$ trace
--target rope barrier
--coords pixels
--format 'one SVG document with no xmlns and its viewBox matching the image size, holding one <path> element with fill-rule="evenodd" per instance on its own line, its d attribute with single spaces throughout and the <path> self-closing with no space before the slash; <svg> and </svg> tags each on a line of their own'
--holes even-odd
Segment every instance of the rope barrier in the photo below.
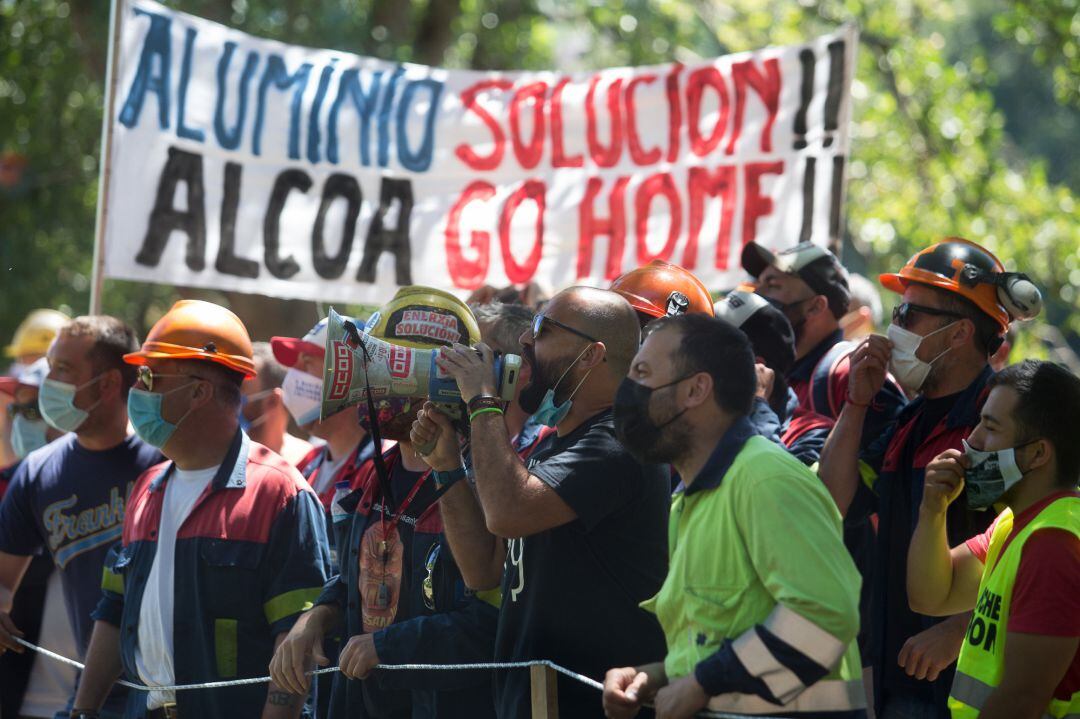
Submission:
<svg viewBox="0 0 1080 719">
<path fill-rule="evenodd" d="M 458 671 L 512 669 L 524 669 L 536 666 L 543 666 L 599 691 L 603 691 L 603 684 L 591 678 L 561 666 L 549 660 L 535 660 L 531 661 L 451 664 L 379 664 L 374 669 L 386 671 Z M 120 679 L 117 683 L 128 688 L 141 691 L 182 691 L 200 689 L 211 689 L 269 683 L 271 676 L 265 676 L 233 680 L 170 686 L 148 686 Z M 13 637 L 17 643 L 39 654 L 82 671 L 86 665 L 33 644 L 18 637 Z M 714 719 L 745 719 L 751 715 L 755 719 L 779 719 L 762 715 L 733 714 L 721 712 L 701 712 L 696 716 Z M 340 671 L 338 666 L 305 672 L 309 677 Z"/>
</svg>

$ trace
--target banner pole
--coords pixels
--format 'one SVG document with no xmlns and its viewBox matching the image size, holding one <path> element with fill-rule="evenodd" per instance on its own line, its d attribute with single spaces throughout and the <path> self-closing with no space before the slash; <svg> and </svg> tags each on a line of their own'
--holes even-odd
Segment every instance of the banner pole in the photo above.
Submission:
<svg viewBox="0 0 1080 719">
<path fill-rule="evenodd" d="M 116 65 L 118 58 L 125 4 L 125 0 L 111 0 L 106 73 L 107 90 L 102 125 L 102 134 L 99 164 L 99 179 L 96 214 L 95 233 L 89 303 L 89 314 L 100 314 L 102 305 L 102 295 L 104 282 L 105 240 L 104 236 L 107 221 L 109 188 L 111 172 L 111 151 L 112 147 L 114 106 L 118 77 Z"/>
</svg>

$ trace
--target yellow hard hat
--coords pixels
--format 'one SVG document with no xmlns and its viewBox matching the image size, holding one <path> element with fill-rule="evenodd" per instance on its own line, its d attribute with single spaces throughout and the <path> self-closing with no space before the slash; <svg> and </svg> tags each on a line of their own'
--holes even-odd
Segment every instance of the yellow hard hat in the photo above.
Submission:
<svg viewBox="0 0 1080 719">
<path fill-rule="evenodd" d="M 15 331 L 11 344 L 6 347 L 5 354 L 10 357 L 18 357 L 28 355 L 44 355 L 60 329 L 70 322 L 70 318 L 63 313 L 52 309 L 37 309 L 29 313 Z"/>
<path fill-rule="evenodd" d="M 472 312 L 463 301 L 451 294 L 432 288 L 420 286 L 408 286 L 398 290 L 394 297 L 368 320 L 365 331 L 392 344 L 428 349 L 457 343 L 472 346 L 480 340 L 480 330 Z"/>
</svg>

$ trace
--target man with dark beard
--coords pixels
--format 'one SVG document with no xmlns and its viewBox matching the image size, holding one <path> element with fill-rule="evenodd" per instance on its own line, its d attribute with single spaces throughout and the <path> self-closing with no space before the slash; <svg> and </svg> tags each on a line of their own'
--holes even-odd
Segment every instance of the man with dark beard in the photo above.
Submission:
<svg viewBox="0 0 1080 719">
<path fill-rule="evenodd" d="M 339 502 L 341 509 L 351 515 L 348 520 L 334 522 L 340 572 L 327 583 L 312 609 L 302 615 L 276 652 L 270 666 L 271 675 L 292 693 L 306 693 L 309 679 L 302 674 L 312 663 L 329 664 L 322 644 L 344 620 L 345 638 L 338 660 L 341 670 L 334 680 L 329 713 L 330 719 L 405 719 L 414 715 L 414 697 L 396 681 L 385 682 L 378 672 L 367 675 L 383 651 L 387 627 L 433 611 L 425 606 L 421 587 L 427 575 L 426 562 L 443 529 L 438 506 L 436 482 L 409 440 L 409 431 L 425 398 L 379 398 L 375 402 L 377 428 L 371 423 L 367 406 L 362 403 L 358 412 L 361 425 L 374 436 L 398 442 L 394 447 L 360 468 L 354 491 Z M 480 339 L 478 326 L 469 308 L 452 295 L 430 288 L 413 286 L 400 289 L 393 299 L 368 320 L 365 331 L 392 344 L 418 348 L 430 348 L 457 342 L 469 347 Z M 442 700 L 452 705 L 475 700 L 475 688 L 454 699 L 455 690 Z M 480 699 L 490 703 L 490 695 L 484 690 Z"/>
<path fill-rule="evenodd" d="M 841 518 L 827 492 L 806 467 L 778 445 L 757 434 L 748 418 L 755 386 L 755 357 L 747 337 L 727 322 L 697 314 L 658 319 L 647 328 L 647 336 L 616 396 L 614 416 L 618 440 L 641 462 L 672 462 L 687 487 L 673 499 L 670 521 L 670 566 L 662 589 L 643 606 L 655 613 L 664 629 L 668 648 L 638 667 L 620 665 L 606 674 L 603 704 L 608 717 L 626 718 L 636 716 L 642 703 L 651 701 L 664 719 L 688 719 L 704 708 L 725 712 L 850 719 L 865 717 L 865 704 L 856 644 L 858 575 L 841 542 Z"/>
<path fill-rule="evenodd" d="M 615 292 L 575 286 L 556 295 L 520 339 L 532 375 L 518 402 L 537 420 L 555 428 L 523 463 L 512 447 L 505 423 L 494 402 L 492 352 L 481 344 L 482 357 L 460 344 L 442 353 L 441 367 L 455 378 L 470 407 L 473 469 L 483 516 L 448 507 L 443 516 L 452 546 L 464 548 L 475 542 L 475 555 L 491 557 L 486 571 L 473 571 L 465 578 L 476 591 L 503 585 L 495 659 L 502 662 L 548 659 L 589 676 L 600 678 L 609 666 L 643 662 L 663 653 L 663 635 L 655 619 L 639 607 L 640 602 L 655 594 L 665 574 L 666 520 L 670 486 L 666 467 L 638 463 L 616 440 L 611 409 L 616 390 L 639 344 L 638 319 L 631 306 Z M 436 471 L 449 471 L 460 465 L 456 438 L 444 415 L 426 409 L 412 429 L 415 443 L 439 439 L 426 460 Z M 495 677 L 496 710 L 501 719 L 529 716 L 530 687 L 528 670 L 498 671 Z M 560 677 L 558 691 L 559 715 L 578 718 L 603 716 L 596 691 Z M 490 534 L 511 539 L 506 558 L 491 553 Z"/>
</svg>

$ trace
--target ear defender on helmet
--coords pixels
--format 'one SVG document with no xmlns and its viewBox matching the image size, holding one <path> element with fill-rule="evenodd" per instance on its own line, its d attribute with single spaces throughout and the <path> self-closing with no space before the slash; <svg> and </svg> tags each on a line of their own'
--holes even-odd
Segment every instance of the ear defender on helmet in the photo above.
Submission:
<svg viewBox="0 0 1080 719">
<path fill-rule="evenodd" d="M 998 300 L 1014 320 L 1031 320 L 1041 312 L 1043 304 L 1041 293 L 1026 274 L 1013 272 L 989 272 L 967 263 L 961 270 L 959 277 L 960 282 L 970 287 L 980 284 L 990 284 L 996 287 Z"/>
</svg>

